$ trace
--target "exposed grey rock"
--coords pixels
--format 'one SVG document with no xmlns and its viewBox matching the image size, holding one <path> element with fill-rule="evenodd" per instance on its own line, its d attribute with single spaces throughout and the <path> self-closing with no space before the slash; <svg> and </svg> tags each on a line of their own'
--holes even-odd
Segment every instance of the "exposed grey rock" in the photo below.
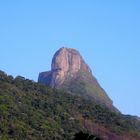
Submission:
<svg viewBox="0 0 140 140">
<path fill-rule="evenodd" d="M 62 85 L 66 79 L 70 79 L 75 77 L 76 75 L 81 69 L 89 73 L 91 73 L 91 71 L 87 64 L 86 64 L 78 51 L 73 49 L 66 48 L 62 47 L 64 48 L 59 49 L 55 54 L 53 58 L 51 67 L 51 71 L 45 72 L 40 73 L 39 76 L 38 82 L 41 83 L 48 85 L 52 87 L 58 87 Z"/>
<path fill-rule="evenodd" d="M 92 74 L 92 72 L 88 65 L 87 65 L 82 57 L 78 51 L 74 49 L 66 48 L 63 47 L 56 52 L 52 60 L 51 69 L 51 71 L 45 72 L 40 73 L 39 75 L 38 82 L 43 84 L 48 85 L 54 88 L 57 88 L 62 89 L 71 93 L 74 94 L 86 97 L 86 98 L 93 99 L 102 104 L 104 104 L 109 107 L 114 108 L 111 100 L 108 96 L 104 90 L 99 84 L 95 77 Z"/>
</svg>

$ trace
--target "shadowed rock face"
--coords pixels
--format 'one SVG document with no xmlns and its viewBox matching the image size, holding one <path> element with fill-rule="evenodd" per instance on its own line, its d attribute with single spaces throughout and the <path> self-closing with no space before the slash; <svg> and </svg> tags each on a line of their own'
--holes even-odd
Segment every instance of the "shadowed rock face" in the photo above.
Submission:
<svg viewBox="0 0 140 140">
<path fill-rule="evenodd" d="M 52 60 L 51 69 L 51 71 L 45 72 L 40 73 L 39 75 L 38 82 L 43 84 L 48 85 L 54 88 L 57 88 L 65 90 L 70 92 L 73 94 L 74 94 L 86 97 L 90 99 L 94 99 L 112 108 L 113 107 L 112 102 L 105 92 L 101 87 L 94 76 L 92 74 L 91 70 L 88 65 L 87 65 L 78 51 L 73 49 L 63 47 L 56 52 Z"/>
</svg>

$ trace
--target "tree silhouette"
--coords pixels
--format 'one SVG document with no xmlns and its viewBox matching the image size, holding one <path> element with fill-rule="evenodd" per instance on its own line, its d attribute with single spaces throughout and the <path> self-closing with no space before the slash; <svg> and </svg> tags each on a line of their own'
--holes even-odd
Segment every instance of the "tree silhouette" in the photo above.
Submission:
<svg viewBox="0 0 140 140">
<path fill-rule="evenodd" d="M 101 140 L 101 139 L 93 135 L 87 134 L 89 133 L 83 133 L 82 131 L 80 132 L 75 134 L 75 138 L 72 140 Z"/>
</svg>

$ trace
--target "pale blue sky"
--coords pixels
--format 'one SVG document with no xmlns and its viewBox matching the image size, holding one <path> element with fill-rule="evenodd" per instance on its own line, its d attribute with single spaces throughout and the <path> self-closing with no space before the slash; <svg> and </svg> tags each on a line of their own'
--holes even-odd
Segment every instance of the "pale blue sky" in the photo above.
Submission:
<svg viewBox="0 0 140 140">
<path fill-rule="evenodd" d="M 139 102 L 140 94 L 140 7 L 140 0 L 64 0 L 1 0 L 0 3 L 0 69 L 5 71 L 9 74 L 16 76 L 17 75 L 21 75 L 33 80 L 37 81 L 38 73 L 50 69 L 51 59 L 56 50 L 63 46 L 78 49 L 86 61 L 90 66 L 95 76 L 104 89 L 105 89 L 114 102 L 115 106 L 119 108 L 125 114 L 140 115 L 140 100 Z"/>
</svg>

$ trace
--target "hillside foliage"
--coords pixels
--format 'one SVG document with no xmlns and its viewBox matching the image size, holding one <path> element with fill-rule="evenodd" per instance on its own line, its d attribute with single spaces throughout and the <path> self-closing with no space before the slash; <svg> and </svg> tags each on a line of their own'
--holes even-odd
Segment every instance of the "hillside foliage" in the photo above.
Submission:
<svg viewBox="0 0 140 140">
<path fill-rule="evenodd" d="M 107 129 L 117 134 L 122 134 L 129 133 L 138 137 L 140 137 L 140 122 L 135 117 L 127 116 L 121 114 L 117 114 L 111 111 L 107 108 L 99 105 L 92 100 L 88 100 L 82 97 L 69 94 L 65 92 L 50 88 L 20 76 L 14 78 L 8 75 L 1 71 L 0 72 L 0 140 L 26 140 L 24 139 L 31 140 L 70 140 L 74 139 L 75 134 L 79 132 L 83 132 L 91 134 L 89 130 L 85 127 L 83 122 L 85 119 L 105 127 Z"/>
</svg>

